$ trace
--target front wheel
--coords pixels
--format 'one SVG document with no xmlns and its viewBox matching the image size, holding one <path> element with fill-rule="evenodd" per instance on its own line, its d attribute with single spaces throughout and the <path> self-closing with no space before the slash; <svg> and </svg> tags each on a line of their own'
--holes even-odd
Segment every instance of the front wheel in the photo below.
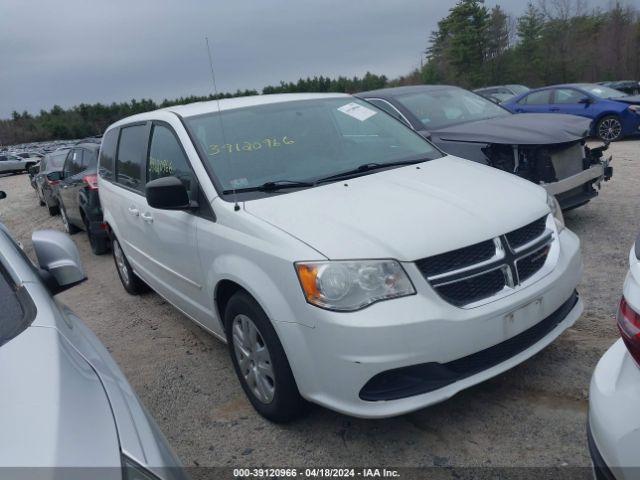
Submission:
<svg viewBox="0 0 640 480">
<path fill-rule="evenodd" d="M 619 118 L 614 115 L 608 115 L 599 120 L 597 124 L 596 131 L 598 137 L 604 141 L 611 142 L 619 140 L 622 136 L 622 125 Z"/>
<path fill-rule="evenodd" d="M 271 323 L 262 309 L 254 299 L 245 292 L 238 292 L 231 297 L 225 310 L 224 316 L 232 363 L 245 393 L 256 410 L 265 418 L 278 423 L 291 421 L 302 413 L 305 402 L 300 395 L 284 350 Z"/>
</svg>

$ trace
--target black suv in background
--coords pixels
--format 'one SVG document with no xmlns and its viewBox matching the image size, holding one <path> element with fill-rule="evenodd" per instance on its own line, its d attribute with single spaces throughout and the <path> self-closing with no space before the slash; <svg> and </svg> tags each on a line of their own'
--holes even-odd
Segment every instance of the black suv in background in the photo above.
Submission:
<svg viewBox="0 0 640 480">
<path fill-rule="evenodd" d="M 84 229 L 87 233 L 94 254 L 105 254 L 108 250 L 108 238 L 98 194 L 97 169 L 97 160 L 100 143 L 87 142 L 78 144 L 71 149 L 64 163 L 62 170 L 57 176 L 59 180 L 57 195 L 62 220 L 66 230 L 70 235 Z"/>
<path fill-rule="evenodd" d="M 36 190 L 41 207 L 46 205 L 51 216 L 59 214 L 59 209 L 56 192 L 57 186 L 59 182 L 57 174 L 61 171 L 66 158 L 69 153 L 69 149 L 62 149 L 45 155 L 40 162 L 39 167 L 32 167 L 30 174 L 33 173 L 32 185 Z M 39 169 L 35 172 L 32 171 L 36 168 Z"/>
</svg>

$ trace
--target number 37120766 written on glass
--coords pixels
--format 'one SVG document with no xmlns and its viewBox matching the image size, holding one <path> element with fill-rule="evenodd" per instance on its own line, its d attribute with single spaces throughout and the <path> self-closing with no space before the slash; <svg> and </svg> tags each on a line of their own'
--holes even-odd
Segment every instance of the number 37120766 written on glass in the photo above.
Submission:
<svg viewBox="0 0 640 480">
<path fill-rule="evenodd" d="M 276 148 L 288 145 L 292 145 L 296 142 L 288 136 L 285 136 L 281 138 L 266 138 L 260 141 L 252 142 L 247 141 L 239 143 L 216 144 L 209 145 L 209 155 L 217 155 L 225 151 L 229 153 L 242 152 L 250 152 L 262 149 L 263 148 Z"/>
</svg>

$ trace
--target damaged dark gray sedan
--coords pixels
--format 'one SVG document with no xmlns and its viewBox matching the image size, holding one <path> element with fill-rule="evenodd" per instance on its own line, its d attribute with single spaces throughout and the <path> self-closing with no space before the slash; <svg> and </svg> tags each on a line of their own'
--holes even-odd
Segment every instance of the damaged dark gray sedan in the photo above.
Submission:
<svg viewBox="0 0 640 480">
<path fill-rule="evenodd" d="M 453 86 L 420 85 L 385 89 L 359 93 L 357 96 L 370 102 L 406 124 L 448 153 L 499 168 L 541 185 L 551 194 L 555 195 L 563 209 L 575 208 L 584 204 L 597 195 L 602 182 L 610 179 L 612 175 L 611 158 L 605 158 L 604 151 L 608 148 L 608 144 L 592 147 L 587 146 L 586 142 L 590 129 L 590 120 L 578 116 L 555 114 L 514 114 L 486 99 L 469 91 Z"/>
</svg>

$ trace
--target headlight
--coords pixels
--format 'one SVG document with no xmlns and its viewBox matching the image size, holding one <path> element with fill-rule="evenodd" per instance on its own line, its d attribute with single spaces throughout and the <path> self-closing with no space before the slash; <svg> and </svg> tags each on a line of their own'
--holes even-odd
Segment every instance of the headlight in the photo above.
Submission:
<svg viewBox="0 0 640 480">
<path fill-rule="evenodd" d="M 316 306 L 327 309 L 342 311 L 352 311 L 361 309 L 375 302 L 415 294 L 415 290 L 410 280 L 401 265 L 396 260 L 365 260 L 355 261 L 297 262 L 295 266 L 298 277 L 307 301 Z"/>
<path fill-rule="evenodd" d="M 558 232 L 559 234 L 565 227 L 564 220 L 561 208 L 557 200 L 554 195 L 547 194 L 547 203 L 554 217 L 556 224 Z"/>
<path fill-rule="evenodd" d="M 640 114 L 640 105 L 631 105 L 627 108 L 631 111 L 637 114 Z"/>
<path fill-rule="evenodd" d="M 121 457 L 123 468 L 123 480 L 159 480 L 157 476 L 134 461 L 125 455 L 123 454 Z"/>
</svg>

